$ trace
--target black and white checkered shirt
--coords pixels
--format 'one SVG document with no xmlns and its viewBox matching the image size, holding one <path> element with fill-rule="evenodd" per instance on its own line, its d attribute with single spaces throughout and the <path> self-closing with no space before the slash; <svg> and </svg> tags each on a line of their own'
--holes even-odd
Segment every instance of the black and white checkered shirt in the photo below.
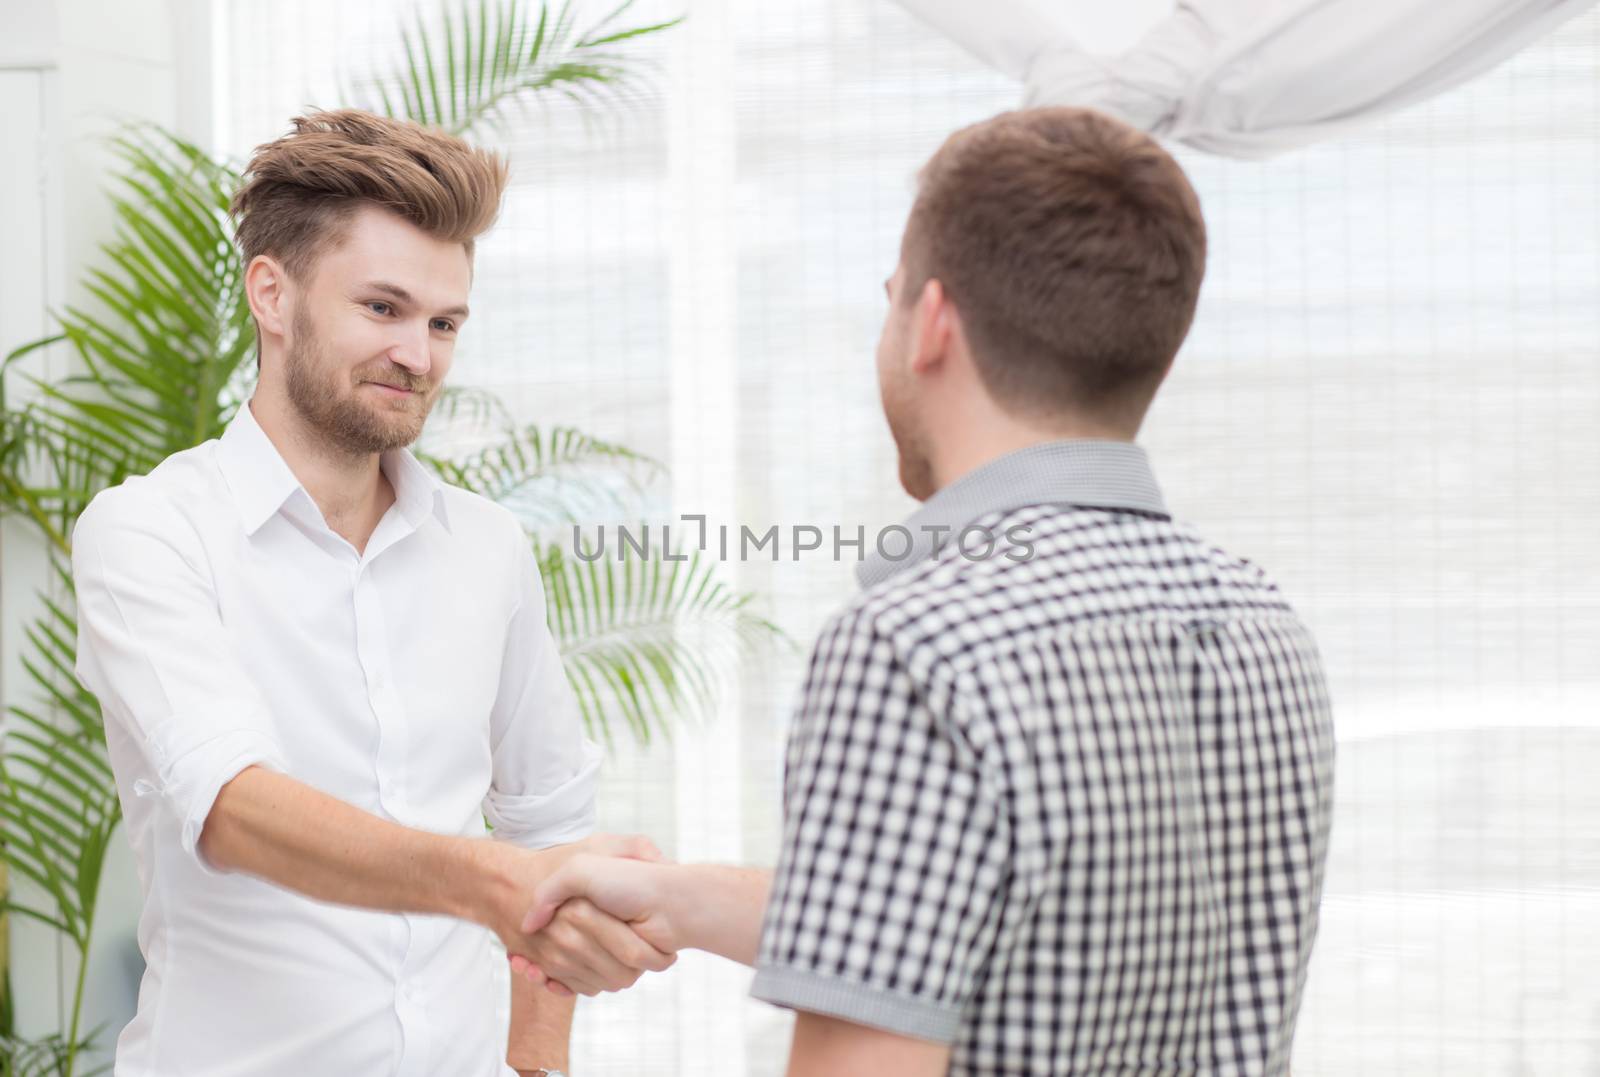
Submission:
<svg viewBox="0 0 1600 1077">
<path fill-rule="evenodd" d="M 814 649 L 787 752 L 785 838 L 764 926 L 753 994 L 767 1001 L 952 1045 L 952 1075 L 1267 1074 L 1284 1072 L 1317 920 L 1330 814 L 1333 750 L 1330 710 L 1316 646 L 1306 628 L 1260 569 L 1213 547 L 1168 516 L 1142 450 L 1124 442 L 1076 441 L 1033 446 L 989 464 L 935 495 L 906 525 L 922 542 L 903 560 L 870 559 L 859 570 L 865 590 L 825 628 Z M 983 558 L 984 532 L 1001 541 Z"/>
</svg>

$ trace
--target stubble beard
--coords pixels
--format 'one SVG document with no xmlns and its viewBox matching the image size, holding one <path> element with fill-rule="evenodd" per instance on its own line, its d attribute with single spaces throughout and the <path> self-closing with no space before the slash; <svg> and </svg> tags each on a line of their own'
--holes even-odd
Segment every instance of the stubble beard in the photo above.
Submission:
<svg viewBox="0 0 1600 1077">
<path fill-rule="evenodd" d="M 935 492 L 931 458 L 919 425 L 911 414 L 911 407 L 892 392 L 885 396 L 884 403 L 885 416 L 897 449 L 899 478 L 904 491 L 919 501 L 924 501 Z"/>
<path fill-rule="evenodd" d="M 293 340 L 286 353 L 285 371 L 287 395 L 308 429 L 323 438 L 338 451 L 352 456 L 379 453 L 412 444 L 420 435 L 432 402 L 422 398 L 423 389 L 403 398 L 391 398 L 380 390 L 339 383 L 339 374 L 331 369 L 308 313 L 302 307 L 293 315 Z M 393 380 L 408 380 L 414 387 L 417 380 L 397 373 Z"/>
</svg>

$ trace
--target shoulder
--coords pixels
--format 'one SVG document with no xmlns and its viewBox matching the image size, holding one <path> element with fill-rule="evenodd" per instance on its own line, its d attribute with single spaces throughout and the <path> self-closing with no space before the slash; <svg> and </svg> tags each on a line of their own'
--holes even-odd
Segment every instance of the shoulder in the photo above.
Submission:
<svg viewBox="0 0 1600 1077">
<path fill-rule="evenodd" d="M 481 494 L 448 484 L 441 480 L 446 514 L 448 518 L 452 542 L 458 554 L 478 561 L 498 582 L 497 586 L 510 587 L 519 597 L 531 590 L 542 590 L 538 560 L 534 553 L 532 537 L 522 521 L 512 509 Z"/>
<path fill-rule="evenodd" d="M 195 539 L 200 532 L 200 515 L 216 511 L 218 499 L 228 497 L 226 487 L 218 480 L 212 459 L 217 440 L 212 440 L 171 455 L 146 474 L 126 476 L 121 482 L 98 491 L 75 519 L 70 537 L 74 547 L 110 534 L 131 529 L 179 543 Z"/>
<path fill-rule="evenodd" d="M 1288 607 L 1271 578 L 1260 567 L 1207 541 L 1189 524 L 1153 514 L 1042 504 L 989 514 L 968 525 L 976 533 L 970 555 L 953 540 L 934 556 L 857 595 L 844 612 L 893 640 L 901 659 L 922 677 L 969 668 L 1038 633 L 1112 619 L 1236 611 L 1286 612 Z"/>
<path fill-rule="evenodd" d="M 522 540 L 526 533 L 521 521 L 510 508 L 484 495 L 448 483 L 440 478 L 439 483 L 443 493 L 445 509 L 451 523 L 452 531 L 461 534 L 486 534 L 503 544 Z"/>
<path fill-rule="evenodd" d="M 939 631 L 935 625 L 940 618 L 937 595 L 919 582 L 900 577 L 855 594 L 825 622 L 815 638 L 809 678 L 813 683 L 859 681 L 876 685 L 896 681 L 904 691 L 920 694 L 918 687 L 932 676 L 939 657 L 926 646 L 927 633 Z M 904 575 L 920 575 L 918 569 Z"/>
</svg>

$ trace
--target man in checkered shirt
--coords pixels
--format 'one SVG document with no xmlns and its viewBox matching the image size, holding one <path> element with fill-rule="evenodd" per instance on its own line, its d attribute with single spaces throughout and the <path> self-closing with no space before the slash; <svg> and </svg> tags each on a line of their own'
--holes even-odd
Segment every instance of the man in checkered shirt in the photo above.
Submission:
<svg viewBox="0 0 1600 1077">
<path fill-rule="evenodd" d="M 665 951 L 696 946 L 755 964 L 754 996 L 799 1011 L 789 1073 L 878 1075 L 1265 1074 L 1285 1072 L 1315 928 L 1328 836 L 1333 754 L 1330 712 L 1317 649 L 1305 626 L 1264 573 L 1172 520 L 1135 434 L 1190 325 L 1203 272 L 1205 236 L 1197 198 L 1177 164 L 1148 137 L 1093 111 L 1044 109 L 1010 113 L 955 133 L 921 172 L 877 357 L 881 391 L 906 490 L 925 503 L 903 529 L 914 540 L 906 557 L 873 556 L 858 571 L 863 591 L 825 627 L 812 655 L 786 758 L 784 844 L 776 871 L 577 858 L 546 886 L 527 926 L 537 926 L 561 900 L 584 895 Z"/>
</svg>

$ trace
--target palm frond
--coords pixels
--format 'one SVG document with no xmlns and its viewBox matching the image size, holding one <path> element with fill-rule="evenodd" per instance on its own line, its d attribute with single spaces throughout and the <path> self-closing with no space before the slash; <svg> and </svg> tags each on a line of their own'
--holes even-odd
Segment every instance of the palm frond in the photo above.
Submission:
<svg viewBox="0 0 1600 1077">
<path fill-rule="evenodd" d="M 553 524 L 591 519 L 600 513 L 621 511 L 631 497 L 641 492 L 643 482 L 662 471 L 657 461 L 615 443 L 602 440 L 570 427 L 560 426 L 546 429 L 533 425 L 511 430 L 498 441 L 454 460 L 418 452 L 418 457 L 446 481 L 499 502 L 514 510 L 528 527 L 536 531 Z"/>
<path fill-rule="evenodd" d="M 106 313 L 99 317 L 68 307 L 62 330 L 84 358 L 90 374 L 67 382 L 86 384 L 105 391 L 115 402 L 109 414 L 103 408 L 89 411 L 148 449 L 152 465 L 175 451 L 195 445 L 219 432 L 218 392 L 247 355 L 254 340 L 226 207 L 238 175 L 180 138 L 153 127 L 135 127 L 112 140 L 125 168 L 111 197 L 118 224 L 116 237 L 101 248 L 111 266 L 91 271 L 90 287 Z"/>
<path fill-rule="evenodd" d="M 217 435 L 221 428 L 220 391 L 243 361 L 253 340 L 226 208 L 237 175 L 189 143 L 154 126 L 125 127 L 110 143 L 122 164 L 110 195 L 116 222 L 115 237 L 101 246 L 102 264 L 89 270 L 85 288 L 98 301 L 95 312 L 71 305 L 59 314 L 61 332 L 14 350 L 0 367 L 6 373 L 14 360 L 37 348 L 65 342 L 82 358 L 85 371 L 50 383 L 28 376 L 37 393 L 24 409 L 5 409 L 0 437 L 0 509 L 34 518 L 61 552 L 71 525 L 93 494 L 131 474 L 143 474 L 169 455 Z"/>
<path fill-rule="evenodd" d="M 612 719 L 620 718 L 641 742 L 648 743 L 655 733 L 670 734 L 669 716 L 704 714 L 713 709 L 720 689 L 740 656 L 755 647 L 789 639 L 778 627 L 749 610 L 751 595 L 737 593 L 716 577 L 713 561 L 695 551 L 674 560 L 663 556 L 585 559 L 567 556 L 558 545 L 536 546 L 550 622 L 587 728 L 610 744 Z"/>
<path fill-rule="evenodd" d="M 65 1038 L 56 1033 L 37 1039 L 27 1039 L 12 1035 L 0 1035 L 0 1077 L 53 1077 L 67 1072 L 67 1060 L 72 1051 Z"/>
<path fill-rule="evenodd" d="M 9 705 L 0 760 L 0 855 L 10 879 L 28 879 L 45 900 L 32 904 L 20 899 L 12 886 L 0 906 L 6 912 L 47 925 L 67 938 L 77 952 L 80 971 L 70 1022 L 64 1031 L 36 1040 L 17 1039 L 9 1029 L 0 1039 L 1 1073 L 88 1075 L 77 1065 L 80 1055 L 92 1047 L 101 1029 L 79 1035 L 83 996 L 82 983 L 107 852 L 121 818 L 120 803 L 106 750 L 102 717 L 96 700 L 80 686 L 74 673 L 76 621 L 63 605 L 40 593 L 44 613 L 29 624 L 23 666 L 35 688 L 37 706 Z M 70 569 L 61 555 L 53 555 L 51 568 L 70 591 Z M 102 1066 L 87 1073 L 101 1073 L 110 1067 Z"/>
<path fill-rule="evenodd" d="M 9 899 L 4 903 L 7 911 L 49 924 L 68 936 L 81 955 L 86 953 L 107 846 L 120 820 L 120 804 L 105 747 L 103 721 L 96 700 L 80 686 L 73 673 L 77 621 L 63 606 L 40 593 L 45 612 L 28 626 L 23 666 L 35 689 L 35 705 L 10 704 L 0 765 L 0 827 L 6 836 L 0 855 L 12 876 L 29 878 L 50 900 L 40 908 Z M 70 571 L 57 556 L 52 566 L 57 576 L 70 584 Z"/>
<path fill-rule="evenodd" d="M 483 440 L 498 440 L 513 433 L 517 427 L 517 422 L 501 398 L 490 390 L 473 385 L 449 385 L 442 387 L 425 426 L 419 445 L 430 448 L 434 455 L 445 455 L 464 446 L 479 448 Z"/>
<path fill-rule="evenodd" d="M 510 107 L 524 110 L 529 99 L 544 99 L 552 92 L 563 95 L 589 111 L 609 107 L 626 98 L 642 64 L 637 57 L 623 57 L 614 47 L 675 26 L 681 19 L 619 28 L 619 21 L 635 1 L 627 0 L 587 30 L 579 30 L 572 1 L 534 6 L 519 0 L 479 0 L 446 8 L 436 23 L 420 13 L 401 29 L 401 49 L 406 60 L 399 70 L 357 83 L 343 95 L 385 115 L 408 118 L 464 137 L 485 130 L 502 130 Z"/>
<path fill-rule="evenodd" d="M 87 1070 L 74 1067 L 74 1060 L 94 1048 L 104 1028 L 104 1023 L 73 1041 L 58 1033 L 32 1038 L 19 1036 L 12 1032 L 0 1032 L 0 1077 L 62 1077 L 69 1074 L 73 1077 L 96 1077 L 109 1071 L 112 1063 L 106 1062 Z"/>
<path fill-rule="evenodd" d="M 85 422 L 72 415 L 62 416 L 37 403 L 22 411 L 0 414 L 0 514 L 15 513 L 31 518 L 59 554 L 67 551 L 71 525 L 95 493 L 140 471 L 141 462 L 132 450 L 104 429 Z"/>
</svg>

